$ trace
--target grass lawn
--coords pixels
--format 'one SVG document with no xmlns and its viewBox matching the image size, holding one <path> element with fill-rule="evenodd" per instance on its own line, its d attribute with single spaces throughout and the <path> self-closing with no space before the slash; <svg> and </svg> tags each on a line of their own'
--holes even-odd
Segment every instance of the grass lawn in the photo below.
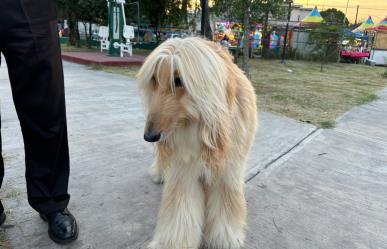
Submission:
<svg viewBox="0 0 387 249">
<path fill-rule="evenodd" d="M 93 48 L 88 48 L 84 46 L 80 47 L 72 46 L 65 44 L 61 44 L 61 51 L 64 52 L 99 52 L 100 50 L 99 48 L 91 47 Z"/>
<path fill-rule="evenodd" d="M 115 73 L 127 76 L 134 78 L 140 68 L 140 66 L 121 67 L 108 66 L 100 65 L 95 64 L 88 67 L 91 69 L 96 70 L 100 70 L 111 73 Z"/>
<path fill-rule="evenodd" d="M 363 104 L 377 99 L 376 92 L 387 86 L 387 78 L 381 77 L 386 68 L 380 67 L 372 67 L 363 65 L 330 63 L 324 66 L 324 72 L 320 72 L 320 63 L 301 61 L 287 61 L 285 65 L 281 64 L 276 60 L 251 60 L 250 67 L 250 76 L 257 93 L 258 107 L 261 110 L 270 112 L 282 115 L 305 122 L 311 123 L 323 128 L 329 128 L 334 126 L 336 118 L 352 108 L 354 106 Z"/>
<path fill-rule="evenodd" d="M 372 67 L 363 65 L 330 63 L 324 66 L 324 72 L 320 72 L 320 63 L 316 62 L 302 61 L 287 61 L 286 64 L 280 64 L 278 60 L 272 60 L 254 59 L 250 61 L 250 78 L 256 90 L 258 107 L 260 111 L 270 112 L 313 124 L 322 128 L 330 128 L 334 126 L 336 118 L 352 108 L 354 106 L 363 104 L 377 99 L 376 92 L 381 89 L 387 86 L 387 78 L 382 76 L 385 72 L 385 68 L 381 67 Z M 95 70 L 101 70 L 112 73 L 116 73 L 132 77 L 136 75 L 139 67 L 113 67 L 94 65 L 90 67 Z M 86 48 L 75 48 L 64 45 L 61 50 L 66 51 L 91 51 Z M 136 49 L 133 53 L 148 54 L 149 50 L 142 50 Z"/>
</svg>

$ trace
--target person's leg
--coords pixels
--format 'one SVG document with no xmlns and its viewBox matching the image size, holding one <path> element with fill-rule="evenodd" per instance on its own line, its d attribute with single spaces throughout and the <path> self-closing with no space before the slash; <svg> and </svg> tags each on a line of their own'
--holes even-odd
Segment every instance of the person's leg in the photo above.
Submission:
<svg viewBox="0 0 387 249">
<path fill-rule="evenodd" d="M 4 164 L 2 154 L 2 147 L 1 130 L 0 133 L 0 190 L 1 188 L 4 176 Z M 3 216 L 4 212 L 4 208 L 2 204 L 1 199 L 0 200 L 0 225 L 4 222 L 5 218 L 5 215 L 3 220 L 1 217 Z M 0 116 L 0 131 L 1 129 L 1 114 Z M 1 46 L 0 48 L 0 57 L 1 55 Z M 1 67 L 1 63 L 0 61 L 0 65 Z"/>
<path fill-rule="evenodd" d="M 1 128 L 1 114 L 0 117 L 0 191 L 1 189 L 4 177 L 4 164 L 2 154 L 2 147 Z M 1 56 L 3 45 L 3 39 L 1 39 L 2 36 L 4 38 L 6 25 L 2 25 L 4 24 L 6 19 L 0 15 L 0 66 L 1 68 Z M 4 212 L 4 208 L 0 198 L 0 225 L 4 222 L 5 218 Z M 3 219 L 1 218 L 3 215 Z"/>
<path fill-rule="evenodd" d="M 0 4 L 0 15 L 7 15 L 12 16 L 14 22 L 9 26 L 2 50 L 7 62 L 13 97 L 22 130 L 25 149 L 26 175 L 28 198 L 30 204 L 38 213 L 47 214 L 66 209 L 69 199 L 68 189 L 69 167 L 69 157 L 66 122 L 64 86 L 63 75 L 58 37 L 56 15 L 56 1 L 48 0 L 37 1 L 31 0 L 2 0 L 3 4 Z"/>
</svg>

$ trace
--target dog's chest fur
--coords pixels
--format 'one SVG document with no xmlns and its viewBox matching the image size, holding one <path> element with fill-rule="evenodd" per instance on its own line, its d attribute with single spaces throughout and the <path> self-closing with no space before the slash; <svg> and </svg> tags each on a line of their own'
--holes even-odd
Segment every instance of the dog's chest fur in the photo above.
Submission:
<svg viewBox="0 0 387 249">
<path fill-rule="evenodd" d="M 185 174 L 189 174 L 193 177 L 197 177 L 204 181 L 208 183 L 211 181 L 212 172 L 205 164 L 201 156 L 201 145 L 199 139 L 199 128 L 197 124 L 194 124 L 190 126 L 182 129 L 177 129 L 170 137 L 168 142 L 173 152 L 169 154 L 169 167 L 178 169 L 179 171 L 182 170 Z"/>
</svg>

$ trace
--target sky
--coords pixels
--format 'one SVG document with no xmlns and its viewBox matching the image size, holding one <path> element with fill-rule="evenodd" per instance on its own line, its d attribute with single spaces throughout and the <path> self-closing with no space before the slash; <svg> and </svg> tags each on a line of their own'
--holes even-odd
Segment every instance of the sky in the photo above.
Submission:
<svg viewBox="0 0 387 249">
<path fill-rule="evenodd" d="M 350 22 L 354 24 L 356 13 L 357 5 L 359 5 L 358 23 L 362 22 L 370 16 L 373 18 L 374 22 L 379 22 L 387 16 L 387 0 L 349 0 L 349 6 L 347 10 L 347 16 Z M 319 11 L 329 8 L 333 7 L 339 9 L 345 13 L 347 2 L 347 0 L 294 0 L 295 3 L 304 5 L 304 7 L 311 7 L 318 6 Z"/>
<path fill-rule="evenodd" d="M 360 23 L 367 19 L 370 15 L 377 24 L 387 16 L 387 0 L 292 0 L 297 4 L 301 4 L 305 7 L 312 7 L 317 6 L 320 11 L 325 10 L 329 8 L 335 8 L 339 9 L 345 13 L 347 3 L 348 1 L 347 17 L 351 23 L 355 23 L 357 6 L 358 4 L 359 6 L 358 18 L 357 23 Z M 191 0 L 192 3 L 196 2 L 200 3 L 200 0 Z"/>
</svg>

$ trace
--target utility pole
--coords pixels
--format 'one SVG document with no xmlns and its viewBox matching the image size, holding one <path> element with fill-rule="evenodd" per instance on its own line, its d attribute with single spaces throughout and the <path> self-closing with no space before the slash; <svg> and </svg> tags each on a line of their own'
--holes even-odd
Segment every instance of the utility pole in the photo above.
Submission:
<svg viewBox="0 0 387 249">
<path fill-rule="evenodd" d="M 340 63 L 341 59 L 341 53 L 342 45 L 344 37 L 344 30 L 346 17 L 349 4 L 349 0 L 347 0 L 347 2 L 345 14 L 343 19 L 342 28 L 342 34 L 341 34 L 339 46 L 338 53 L 337 63 Z"/>
<path fill-rule="evenodd" d="M 201 35 L 204 36 L 205 34 L 205 30 L 206 14 L 207 0 L 201 0 L 201 10 L 202 8 L 201 17 Z"/>
<path fill-rule="evenodd" d="M 357 25 L 358 14 L 359 10 L 359 5 L 357 5 L 357 8 L 355 21 L 355 25 Z"/>
<path fill-rule="evenodd" d="M 292 2 L 294 1 L 290 0 L 289 0 L 287 1 L 288 5 L 288 14 L 286 28 L 284 40 L 284 44 L 282 54 L 282 58 L 281 63 L 284 64 L 285 64 L 285 57 L 287 44 L 288 36 L 289 24 L 291 16 Z"/>
</svg>

